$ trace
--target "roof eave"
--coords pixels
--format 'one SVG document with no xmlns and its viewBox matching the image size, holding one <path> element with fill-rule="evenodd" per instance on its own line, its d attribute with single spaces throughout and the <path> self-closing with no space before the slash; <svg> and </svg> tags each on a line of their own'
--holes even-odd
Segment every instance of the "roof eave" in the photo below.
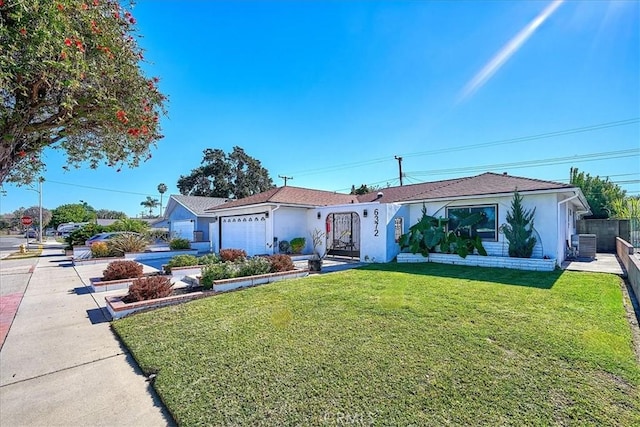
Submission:
<svg viewBox="0 0 640 427">
<path fill-rule="evenodd" d="M 393 202 L 389 202 L 387 203 L 406 204 L 410 204 L 428 202 L 448 201 L 457 200 L 479 199 L 483 198 L 501 196 L 514 193 L 514 191 L 503 191 L 505 192 L 500 192 L 472 195 L 467 195 L 444 197 L 426 198 L 406 200 L 401 200 Z M 575 191 L 576 187 L 566 187 L 566 188 L 531 190 L 517 190 L 521 194 L 549 194 Z"/>
</svg>

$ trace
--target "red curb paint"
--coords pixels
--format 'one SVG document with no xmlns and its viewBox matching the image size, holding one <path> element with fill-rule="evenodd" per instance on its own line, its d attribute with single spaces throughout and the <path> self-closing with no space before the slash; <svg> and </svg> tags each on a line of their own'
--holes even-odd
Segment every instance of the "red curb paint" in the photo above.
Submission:
<svg viewBox="0 0 640 427">
<path fill-rule="evenodd" d="M 0 297 L 0 348 L 2 347 L 7 336 L 18 309 L 24 293 L 15 293 Z"/>
</svg>

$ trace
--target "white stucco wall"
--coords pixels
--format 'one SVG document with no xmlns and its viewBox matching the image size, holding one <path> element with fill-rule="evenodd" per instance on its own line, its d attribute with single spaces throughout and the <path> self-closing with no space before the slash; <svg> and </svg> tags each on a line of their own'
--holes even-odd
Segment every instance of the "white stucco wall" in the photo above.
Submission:
<svg viewBox="0 0 640 427">
<path fill-rule="evenodd" d="M 329 214 L 346 213 L 357 213 L 360 220 L 360 262 L 387 262 L 393 259 L 397 253 L 395 246 L 393 230 L 393 219 L 400 206 L 375 203 L 364 203 L 362 204 L 351 204 L 321 207 L 310 210 L 307 216 L 308 231 L 307 236 L 316 229 L 326 231 L 326 219 Z M 366 209 L 367 217 L 363 216 Z M 310 245 L 310 237 L 307 238 Z M 309 245 L 309 250 L 313 249 Z M 317 217 L 320 212 L 320 218 Z"/>
<path fill-rule="evenodd" d="M 534 227 L 537 233 L 538 242 L 534 251 L 534 256 L 547 256 L 551 258 L 557 258 L 558 254 L 557 249 L 558 243 L 557 208 L 558 194 L 552 193 L 550 194 L 523 194 L 523 208 L 528 209 L 537 209 L 534 218 Z M 513 193 L 498 197 L 475 198 L 463 200 L 430 202 L 426 203 L 427 214 L 436 217 L 446 217 L 446 207 L 488 205 L 497 205 L 497 217 L 498 227 L 506 222 L 506 217 L 511 208 L 511 202 L 513 198 Z M 497 241 L 487 241 L 482 243 L 490 255 L 503 256 L 508 256 L 508 243 L 503 234 L 498 233 Z M 409 205 L 410 226 L 416 223 L 422 216 L 422 203 Z"/>
<path fill-rule="evenodd" d="M 282 207 L 282 206 L 273 212 L 273 237 L 277 237 L 279 242 L 284 240 L 289 241 L 297 237 L 304 237 L 306 240 L 306 246 L 302 253 L 311 253 L 311 247 L 309 229 L 308 225 L 310 208 L 302 208 Z M 278 253 L 278 247 L 274 248 L 275 253 Z"/>
</svg>

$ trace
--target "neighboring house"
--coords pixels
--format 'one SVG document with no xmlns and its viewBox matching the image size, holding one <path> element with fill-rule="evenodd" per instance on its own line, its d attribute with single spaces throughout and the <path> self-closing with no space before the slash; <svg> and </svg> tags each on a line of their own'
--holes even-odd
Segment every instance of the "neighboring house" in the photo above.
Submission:
<svg viewBox="0 0 640 427">
<path fill-rule="evenodd" d="M 304 236 L 307 240 L 306 254 L 311 252 L 310 234 L 316 229 L 327 233 L 326 243 L 333 254 L 353 256 L 365 262 L 388 262 L 394 259 L 400 251 L 397 239 L 421 218 L 423 206 L 429 215 L 437 217 L 448 217 L 450 213 L 483 211 L 487 220 L 477 228 L 489 255 L 508 256 L 508 244 L 500 230 L 500 226 L 505 224 L 515 189 L 523 196 L 523 204 L 526 209 L 536 208 L 534 223 L 538 242 L 533 256 L 555 258 L 559 265 L 565 258 L 566 248 L 576 230 L 576 218 L 590 212 L 586 199 L 578 187 L 560 183 L 493 173 L 485 173 L 476 176 L 387 188 L 377 192 L 356 196 L 288 186 L 273 189 L 253 196 L 212 207 L 205 211 L 212 215 L 208 232 L 212 239 L 212 249 L 237 248 L 245 249 L 250 255 L 278 253 L 278 242 Z"/>
<path fill-rule="evenodd" d="M 210 242 L 209 224 L 214 221 L 216 215 L 205 211 L 205 209 L 220 205 L 228 201 L 229 199 L 208 197 L 180 195 L 171 195 L 168 201 L 164 214 L 164 226 L 169 228 L 170 237 L 178 237 L 185 238 L 192 242 Z M 207 250 L 211 250 L 210 243 Z"/>
</svg>

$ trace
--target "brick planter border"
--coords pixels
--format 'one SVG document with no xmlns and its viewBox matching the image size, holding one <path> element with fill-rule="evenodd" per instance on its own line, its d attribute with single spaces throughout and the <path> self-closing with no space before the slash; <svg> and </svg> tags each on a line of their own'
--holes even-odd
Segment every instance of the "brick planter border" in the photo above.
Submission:
<svg viewBox="0 0 640 427">
<path fill-rule="evenodd" d="M 106 306 L 113 320 L 118 319 L 138 311 L 147 310 L 159 307 L 181 303 L 205 297 L 214 295 L 220 292 L 224 292 L 250 286 L 255 286 L 261 284 L 276 282 L 282 280 L 308 276 L 308 270 L 293 270 L 284 272 L 222 280 L 214 282 L 213 290 L 205 291 L 197 291 L 181 295 L 176 295 L 158 299 L 142 301 L 133 303 L 126 303 L 122 302 L 123 295 L 119 296 L 115 296 L 105 297 Z"/>
</svg>

